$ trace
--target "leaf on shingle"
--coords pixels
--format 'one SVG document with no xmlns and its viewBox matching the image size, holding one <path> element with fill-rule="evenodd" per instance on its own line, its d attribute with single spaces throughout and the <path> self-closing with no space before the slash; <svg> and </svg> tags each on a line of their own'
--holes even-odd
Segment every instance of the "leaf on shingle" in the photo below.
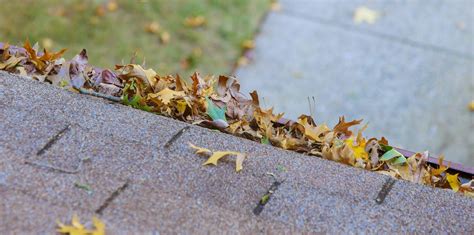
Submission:
<svg viewBox="0 0 474 235">
<path fill-rule="evenodd" d="M 245 154 L 239 152 L 233 151 L 212 151 L 206 148 L 196 146 L 190 143 L 189 144 L 190 147 L 196 150 L 195 153 L 203 155 L 208 156 L 208 159 L 202 164 L 205 165 L 217 165 L 219 160 L 227 156 L 236 156 L 236 161 L 235 159 L 236 165 L 236 172 L 238 172 L 242 170 L 243 166 L 243 161 L 245 160 L 246 156 Z"/>
<path fill-rule="evenodd" d="M 93 217 L 93 221 L 94 229 L 88 229 L 83 225 L 81 224 L 79 218 L 75 215 L 74 214 L 71 223 L 71 225 L 66 225 L 58 221 L 57 220 L 58 227 L 57 232 L 62 233 L 60 234 L 79 235 L 105 235 L 105 224 L 99 219 L 95 217 Z"/>
</svg>

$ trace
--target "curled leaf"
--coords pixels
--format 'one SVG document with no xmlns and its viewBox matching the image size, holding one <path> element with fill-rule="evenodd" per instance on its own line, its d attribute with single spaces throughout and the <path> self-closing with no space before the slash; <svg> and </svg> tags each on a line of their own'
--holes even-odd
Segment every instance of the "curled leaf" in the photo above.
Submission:
<svg viewBox="0 0 474 235">
<path fill-rule="evenodd" d="M 352 131 L 349 130 L 350 127 L 356 125 L 360 124 L 362 122 L 362 118 L 361 120 L 354 120 L 349 122 L 345 122 L 345 118 L 346 117 L 343 116 L 339 117 L 339 121 L 335 126 L 333 129 L 335 133 L 341 133 L 345 135 L 346 136 L 350 136 L 352 135 Z"/>
<path fill-rule="evenodd" d="M 190 147 L 196 150 L 196 152 L 195 153 L 203 155 L 210 156 L 209 157 L 206 162 L 203 163 L 203 165 L 217 165 L 218 161 L 223 158 L 227 156 L 236 156 L 236 172 L 238 172 L 242 170 L 243 166 L 242 167 L 244 159 L 245 161 L 246 155 L 244 154 L 239 152 L 231 151 L 216 151 L 214 152 L 206 148 L 199 147 L 189 143 Z"/>
<path fill-rule="evenodd" d="M 452 190 L 455 192 L 459 191 L 460 186 L 460 182 L 458 178 L 458 175 L 459 173 L 454 174 L 454 175 L 447 173 L 446 174 L 446 178 Z"/>
</svg>

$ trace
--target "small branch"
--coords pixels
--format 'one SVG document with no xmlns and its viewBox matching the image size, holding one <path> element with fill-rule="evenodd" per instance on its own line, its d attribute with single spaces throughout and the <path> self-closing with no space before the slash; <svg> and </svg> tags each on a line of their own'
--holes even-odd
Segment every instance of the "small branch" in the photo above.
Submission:
<svg viewBox="0 0 474 235">
<path fill-rule="evenodd" d="M 121 102 L 121 98 L 118 97 L 105 94 L 96 92 L 94 91 L 87 90 L 83 88 L 80 88 L 78 89 L 81 94 L 84 94 L 93 96 L 106 99 L 111 101 L 120 103 Z"/>
</svg>

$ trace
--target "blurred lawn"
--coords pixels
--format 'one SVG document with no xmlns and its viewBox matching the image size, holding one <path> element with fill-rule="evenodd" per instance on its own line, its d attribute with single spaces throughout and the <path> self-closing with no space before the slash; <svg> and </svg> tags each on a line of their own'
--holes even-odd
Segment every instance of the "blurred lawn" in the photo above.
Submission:
<svg viewBox="0 0 474 235">
<path fill-rule="evenodd" d="M 21 45 L 25 39 L 45 45 L 50 44 L 52 49 L 68 48 L 66 58 L 71 58 L 83 48 L 88 50 L 90 63 L 103 67 L 112 67 L 115 63 L 128 62 L 134 53 L 137 52 L 137 62 L 141 63 L 145 57 L 147 67 L 153 68 L 160 74 L 177 73 L 187 75 L 196 70 L 204 74 L 227 74 L 240 54 L 242 41 L 252 37 L 260 19 L 268 8 L 271 0 L 117 0 L 115 6 L 108 0 L 24 0 L 18 1 L 0 0 L 0 41 Z M 183 23 L 186 17 L 204 16 L 207 24 L 202 27 L 186 27 Z M 145 31 L 145 27 L 154 21 L 159 23 L 161 29 L 154 34 Z M 159 35 L 165 31 L 171 35 L 168 43 L 162 43 Z"/>
</svg>

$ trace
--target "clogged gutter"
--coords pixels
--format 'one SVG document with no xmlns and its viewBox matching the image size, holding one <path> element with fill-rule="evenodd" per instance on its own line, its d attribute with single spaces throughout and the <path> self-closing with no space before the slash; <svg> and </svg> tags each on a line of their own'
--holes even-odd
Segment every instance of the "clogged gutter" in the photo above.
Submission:
<svg viewBox="0 0 474 235">
<path fill-rule="evenodd" d="M 163 76 L 151 69 L 146 69 L 136 64 L 116 65 L 114 69 L 102 69 L 89 65 L 86 50 L 82 51 L 71 60 L 65 60 L 62 56 L 64 50 L 54 53 L 45 50 L 40 51 L 37 45 L 32 46 L 27 42 L 21 47 L 0 43 L 0 69 L 52 84 L 74 92 L 93 94 L 111 99 L 133 107 L 186 122 L 220 130 L 220 131 L 278 147 L 339 162 L 356 167 L 378 172 L 400 179 L 441 188 L 448 188 L 474 198 L 474 181 L 471 173 L 469 182 L 461 184 L 458 175 L 447 172 L 448 166 L 444 165 L 441 156 L 437 167 L 428 164 L 428 153 L 416 153 L 407 157 L 391 146 L 385 138 L 364 138 L 362 133 L 366 126 L 360 128 L 356 134 L 350 129 L 361 124 L 362 120 L 347 121 L 341 116 L 338 123 L 331 128 L 324 124 L 317 124 L 310 116 L 302 115 L 294 122 L 282 122 L 283 114 L 275 114 L 272 109 L 264 109 L 260 107 L 257 91 L 250 93 L 250 99 L 241 93 L 239 83 L 236 78 L 225 76 L 210 76 L 202 77 L 196 72 L 188 79 L 170 75 Z"/>
</svg>

